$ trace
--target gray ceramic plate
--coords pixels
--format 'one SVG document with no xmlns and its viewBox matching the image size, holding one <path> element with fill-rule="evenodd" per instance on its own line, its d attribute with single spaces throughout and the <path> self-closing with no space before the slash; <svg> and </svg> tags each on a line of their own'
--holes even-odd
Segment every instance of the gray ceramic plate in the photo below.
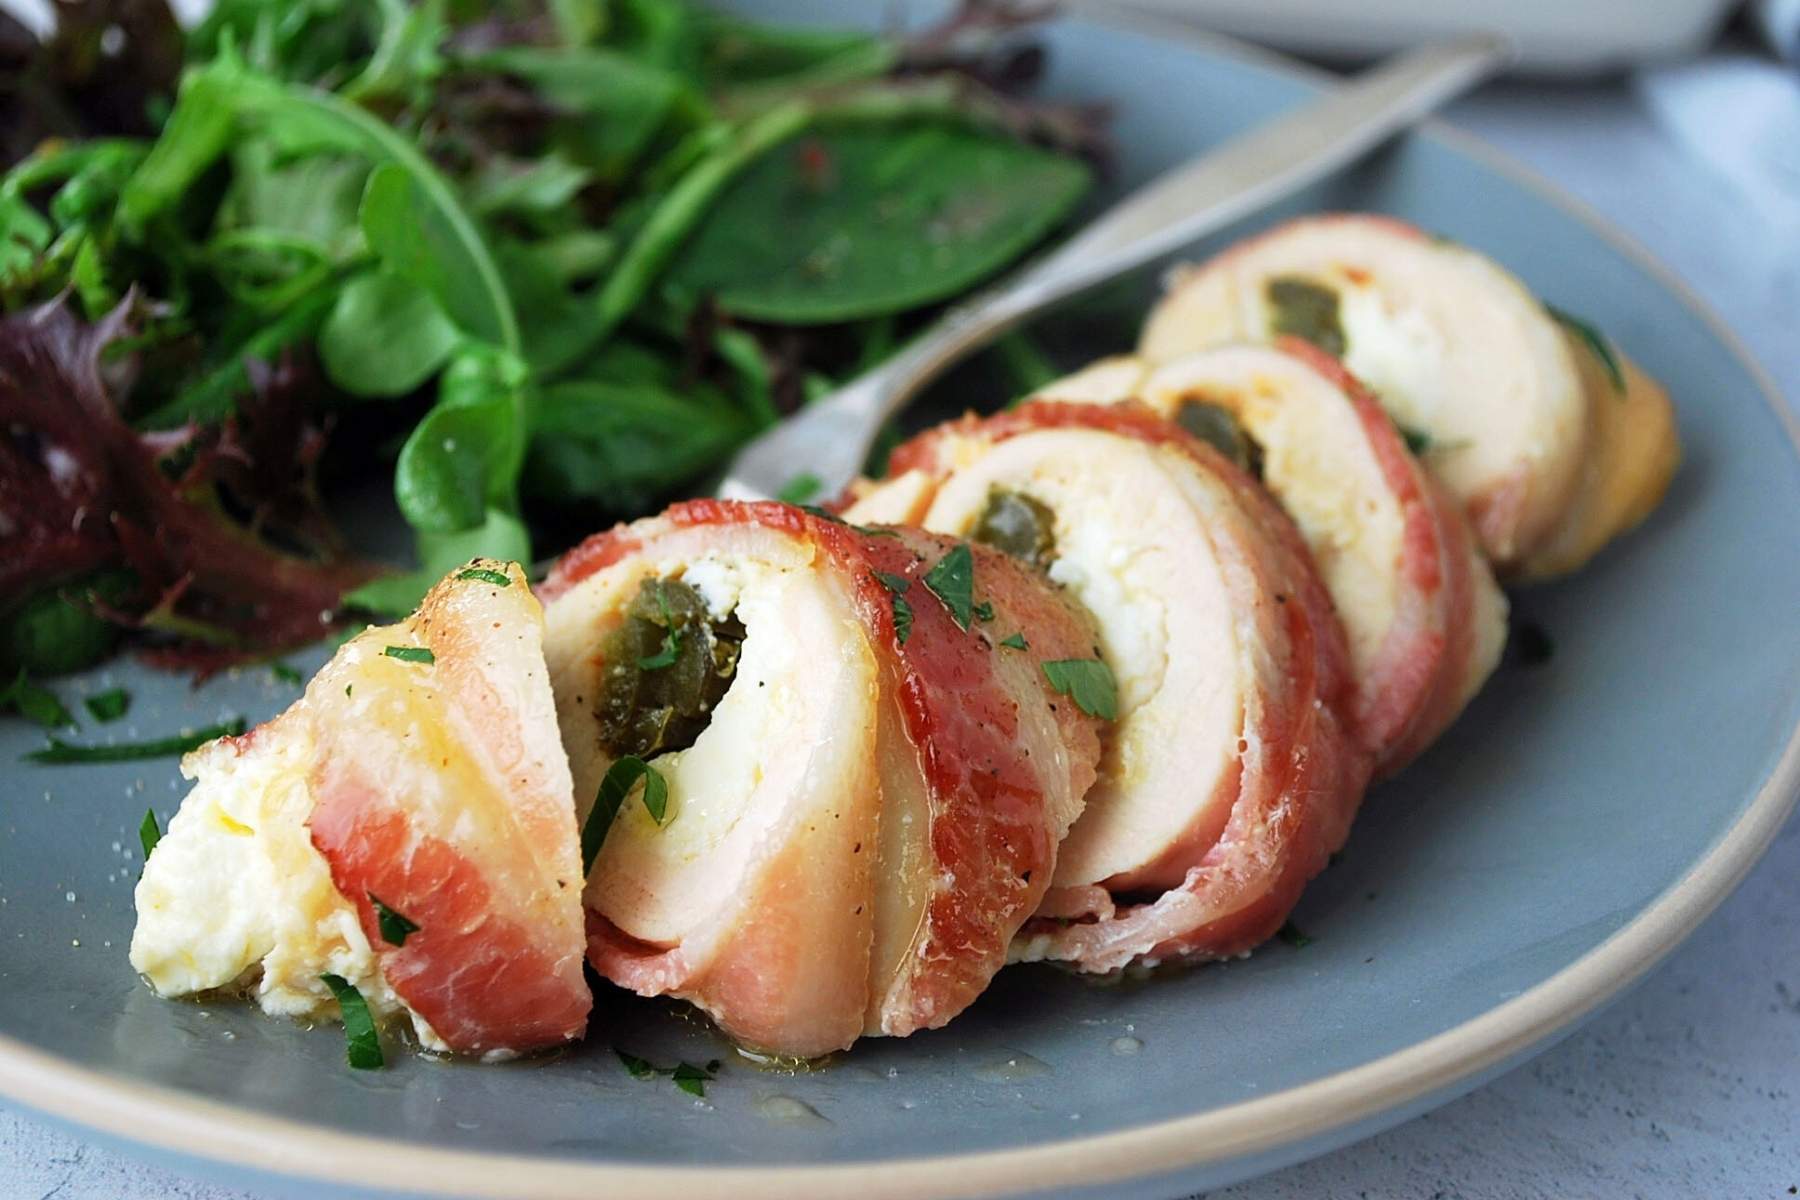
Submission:
<svg viewBox="0 0 1800 1200">
<path fill-rule="evenodd" d="M 827 1071 L 783 1078 L 731 1061 L 704 1102 L 624 1074 L 612 1045 L 662 1061 L 729 1056 L 711 1034 L 660 1004 L 603 997 L 586 1046 L 553 1060 L 486 1068 L 406 1059 L 377 1074 L 346 1070 L 341 1033 L 152 998 L 127 967 L 137 824 L 148 802 L 167 818 L 181 791 L 172 762 L 87 769 L 9 766 L 0 790 L 0 1094 L 163 1153 L 222 1162 L 232 1171 L 455 1194 L 929 1197 L 1091 1187 L 1106 1195 L 1176 1195 L 1320 1152 L 1442 1102 L 1544 1046 L 1648 970 L 1724 896 L 1770 839 L 1794 799 L 1800 716 L 1800 463 L 1778 403 L 1727 335 L 1665 275 L 1594 220 L 1448 130 L 1432 129 L 1287 207 L 1388 210 L 1492 253 L 1555 303 L 1593 317 L 1668 385 L 1678 406 L 1689 458 L 1660 512 L 1576 579 L 1522 598 L 1557 643 L 1550 665 L 1503 671 L 1426 759 L 1372 795 L 1343 859 L 1311 887 L 1296 917 L 1310 945 L 1272 944 L 1243 962 L 1106 988 L 1043 969 L 1010 969 L 969 1013 L 939 1033 L 862 1044 Z M 1055 30 L 1053 91 L 1115 100 L 1127 183 L 1309 96 L 1309 78 L 1220 46 L 1104 20 L 1081 20 Z M 121 682 L 137 696 L 130 717 L 97 737 L 144 735 L 282 708 L 296 692 L 257 670 L 198 689 L 121 664 L 63 687 L 70 699 Z M 41 735 L 7 721 L 0 756 L 11 765 Z M 803 18 L 807 6 L 764 2 L 756 10 Z M 789 1097 L 818 1114 L 798 1121 Z"/>
</svg>

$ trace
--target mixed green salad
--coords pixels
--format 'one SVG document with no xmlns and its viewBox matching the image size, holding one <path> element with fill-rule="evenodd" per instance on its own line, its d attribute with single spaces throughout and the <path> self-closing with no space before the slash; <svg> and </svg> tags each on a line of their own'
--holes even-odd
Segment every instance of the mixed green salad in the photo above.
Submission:
<svg viewBox="0 0 1800 1200">
<path fill-rule="evenodd" d="M 155 661 L 203 673 L 312 642 L 346 620 L 406 610 L 447 567 L 477 554 L 530 562 L 615 519 L 644 513 L 697 481 L 754 433 L 886 356 L 934 310 L 1015 261 L 1057 231 L 1090 186 L 1103 151 L 1098 110 L 1045 105 L 1028 98 L 1045 56 L 1031 29 L 1041 11 L 975 0 L 932 27 L 889 36 L 757 24 L 683 0 L 221 0 L 197 28 L 180 30 L 162 0 L 71 0 L 41 36 L 0 14 L 0 670 L 23 679 L 81 668 L 127 645 Z M 370 480 L 387 483 L 416 540 L 415 570 L 368 562 L 331 515 Z M 810 500 L 803 463 L 787 499 Z"/>
</svg>

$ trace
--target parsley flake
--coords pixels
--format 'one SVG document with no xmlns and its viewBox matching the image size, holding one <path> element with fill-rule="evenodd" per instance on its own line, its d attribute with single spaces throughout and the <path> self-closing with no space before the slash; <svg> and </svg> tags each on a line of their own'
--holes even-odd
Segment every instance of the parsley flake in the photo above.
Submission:
<svg viewBox="0 0 1800 1200">
<path fill-rule="evenodd" d="M 637 665 L 642 670 L 655 670 L 673 665 L 679 657 L 682 643 L 682 634 L 669 607 L 664 586 L 658 582 L 654 592 L 662 620 L 664 631 L 662 645 L 655 654 L 638 658 Z"/>
<path fill-rule="evenodd" d="M 303 677 L 300 671 L 287 663 L 278 661 L 270 664 L 269 668 L 271 673 L 277 682 L 295 686 L 302 684 Z"/>
<path fill-rule="evenodd" d="M 1432 448 L 1433 440 L 1428 432 L 1395 422 L 1396 426 L 1409 452 L 1416 457 L 1424 454 Z"/>
<path fill-rule="evenodd" d="M 816 474 L 809 472 L 801 472 L 790 478 L 787 482 L 776 494 L 774 498 L 780 502 L 797 505 L 812 500 L 819 492 L 823 486 L 823 482 Z"/>
<path fill-rule="evenodd" d="M 1283 924 L 1278 932 L 1278 936 L 1289 945 L 1297 949 L 1302 948 L 1311 943 L 1313 939 L 1303 933 L 1293 922 L 1289 921 Z"/>
<path fill-rule="evenodd" d="M 614 761 L 600 784 L 594 805 L 582 829 L 581 845 L 584 877 L 590 873 L 614 819 L 640 778 L 644 781 L 643 803 L 652 820 L 660 827 L 664 822 L 667 812 L 668 790 L 666 780 L 642 759 L 633 755 L 625 755 Z"/>
<path fill-rule="evenodd" d="M 121 718 L 130 706 L 130 695 L 123 688 L 113 688 L 84 699 L 84 706 L 97 721 L 107 723 Z"/>
<path fill-rule="evenodd" d="M 1104 662 L 1094 659 L 1047 660 L 1040 665 L 1054 691 L 1070 696 L 1083 713 L 1107 720 L 1116 720 L 1118 710 L 1116 684 L 1113 674 Z"/>
<path fill-rule="evenodd" d="M 958 544 L 943 557 L 924 577 L 923 582 L 941 601 L 959 628 L 966 631 L 969 627 L 974 610 L 972 595 L 974 567 L 972 554 L 967 544 Z"/>
<path fill-rule="evenodd" d="M 30 681 L 25 669 L 21 668 L 14 681 L 6 691 L 0 693 L 0 706 L 10 702 L 26 718 L 46 728 L 76 727 L 75 718 L 52 692 Z"/>
<path fill-rule="evenodd" d="M 635 1079 L 647 1079 L 655 1077 L 657 1070 L 649 1061 L 616 1048 L 615 1053 L 629 1074 Z"/>
<path fill-rule="evenodd" d="M 714 1077 L 703 1068 L 683 1061 L 671 1073 L 674 1084 L 683 1091 L 697 1098 L 705 1098 L 705 1084 Z"/>
<path fill-rule="evenodd" d="M 504 573 L 484 568 L 469 568 L 459 572 L 456 577 L 460 581 L 472 581 L 488 583 L 500 587 L 511 586 L 511 578 Z"/>
<path fill-rule="evenodd" d="M 892 599 L 892 610 L 897 642 L 900 645 L 905 645 L 910 635 L 914 615 L 910 604 L 897 594 Z"/>
<path fill-rule="evenodd" d="M 1545 307 L 1549 314 L 1593 354 L 1603 367 L 1616 393 L 1623 395 L 1626 391 L 1626 383 L 1620 363 L 1608 339 L 1592 323 L 1547 303 Z"/>
<path fill-rule="evenodd" d="M 721 1063 L 715 1060 L 702 1066 L 683 1061 L 672 1067 L 659 1067 L 643 1058 L 615 1048 L 614 1052 L 632 1079 L 647 1080 L 660 1076 L 669 1078 L 682 1091 L 697 1098 L 704 1098 L 705 1084 L 715 1078 Z"/>
<path fill-rule="evenodd" d="M 147 808 L 139 830 L 140 842 L 146 863 L 161 838 L 162 833 L 153 809 Z"/>
<path fill-rule="evenodd" d="M 370 892 L 368 898 L 376 912 L 380 932 L 383 940 L 396 947 L 403 946 L 408 936 L 421 930 L 419 925 L 386 904 Z"/>
<path fill-rule="evenodd" d="M 77 764 L 127 761 L 183 754 L 219 737 L 241 735 L 247 726 L 243 718 L 233 718 L 219 724 L 157 740 L 135 743 L 93 746 L 75 746 L 52 737 L 45 748 L 23 756 L 29 761 L 50 764 Z"/>
<path fill-rule="evenodd" d="M 906 593 L 910 589 L 911 581 L 902 575 L 876 570 L 871 573 L 881 584 L 891 592 L 897 595 Z"/>
<path fill-rule="evenodd" d="M 974 605 L 972 611 L 975 618 L 983 622 L 991 622 L 995 616 L 995 611 L 990 602 L 981 602 Z"/>
<path fill-rule="evenodd" d="M 435 655 L 429 648 L 392 645 L 385 647 L 383 652 L 385 656 L 408 662 L 427 664 L 435 664 Z"/>
<path fill-rule="evenodd" d="M 384 1066 L 384 1058 L 375 1024 L 365 999 L 357 988 L 337 974 L 326 973 L 319 976 L 332 992 L 339 1005 L 346 1035 L 348 1064 L 353 1068 L 361 1070 L 378 1069 Z"/>
<path fill-rule="evenodd" d="M 1006 638 L 1001 640 L 999 644 L 1004 647 L 1020 650 L 1029 650 L 1029 645 L 1021 630 L 1012 634 Z"/>
</svg>

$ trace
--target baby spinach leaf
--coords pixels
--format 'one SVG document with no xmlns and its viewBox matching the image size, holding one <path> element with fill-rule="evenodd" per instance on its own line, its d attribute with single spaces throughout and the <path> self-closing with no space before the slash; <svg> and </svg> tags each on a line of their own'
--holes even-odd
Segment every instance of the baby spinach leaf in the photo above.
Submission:
<svg viewBox="0 0 1800 1200">
<path fill-rule="evenodd" d="M 25 598 L 0 623 L 0 665 L 22 668 L 37 676 L 57 675 L 85 668 L 112 653 L 121 635 L 120 626 L 103 618 L 95 609 L 95 599 L 115 604 L 133 589 L 132 577 L 121 571 L 105 571 L 59 587 L 45 589 Z"/>
<path fill-rule="evenodd" d="M 350 151 L 377 163 L 363 191 L 358 218 L 370 248 L 402 276 L 432 290 L 459 325 L 512 351 L 520 345 L 516 318 L 486 242 L 451 186 L 415 143 L 368 111 L 334 93 L 284 83 L 246 66 L 233 55 L 223 55 L 187 76 L 164 133 L 124 188 L 119 205 L 120 218 L 136 230 L 175 205 L 206 169 L 222 155 L 236 133 L 251 129 L 269 138 L 285 155 Z"/>
<path fill-rule="evenodd" d="M 344 606 L 386 617 L 403 617 L 414 610 L 427 590 L 450 570 L 478 556 L 522 562 L 530 561 L 530 540 L 517 515 L 490 507 L 480 526 L 447 534 L 421 530 L 416 538 L 421 566 L 414 571 L 382 577 L 351 591 L 344 598 Z"/>
<path fill-rule="evenodd" d="M 318 350 L 327 375 L 342 389 L 361 396 L 399 396 L 416 389 L 445 363 L 464 337 L 428 291 L 384 270 L 360 275 L 342 289 L 318 334 Z"/>
<path fill-rule="evenodd" d="M 523 357 L 540 376 L 553 376 L 573 364 L 593 342 L 600 318 L 591 298 L 571 289 L 559 273 L 559 266 L 546 254 L 543 243 L 501 237 L 494 242 L 495 257 L 520 320 Z"/>
<path fill-rule="evenodd" d="M 290 240 L 313 246 L 319 255 L 333 261 L 345 261 L 363 248 L 357 216 L 370 168 L 368 160 L 349 152 L 315 151 L 298 158 L 270 137 L 253 136 L 240 140 L 230 151 L 232 175 L 215 220 L 219 231 L 250 231 L 286 235 Z"/>
<path fill-rule="evenodd" d="M 127 229 L 141 231 L 151 219 L 174 206 L 200 176 L 228 148 L 240 111 L 236 92 L 245 82 L 247 69 L 234 58 L 221 58 L 208 66 L 188 73 L 182 80 L 173 110 L 156 143 L 122 190 L 116 216 Z"/>
<path fill-rule="evenodd" d="M 811 106 L 796 100 L 773 108 L 736 129 L 726 143 L 696 160 L 651 209 L 612 269 L 596 300 L 600 316 L 596 337 L 604 337 L 641 302 L 652 283 L 704 216 L 707 208 L 745 166 L 798 131 L 812 118 Z M 764 225 L 763 238 L 767 241 L 785 241 L 767 237 L 768 230 L 779 226 Z"/>
<path fill-rule="evenodd" d="M 54 693 L 33 682 L 24 668 L 20 668 L 11 685 L 0 693 L 0 707 L 12 706 L 24 717 L 46 728 L 76 728 L 76 719 Z"/>
<path fill-rule="evenodd" d="M 480 526 L 489 507 L 507 508 L 516 503 L 516 485 L 523 452 L 525 365 L 514 356 L 473 343 L 458 354 L 446 370 L 439 389 L 439 402 L 412 431 L 402 448 L 396 470 L 395 493 L 402 512 L 416 529 L 448 533 Z"/>
<path fill-rule="evenodd" d="M 445 0 L 425 0 L 411 5 L 402 0 L 377 0 L 382 30 L 373 53 L 363 70 L 340 90 L 343 95 L 362 104 L 376 97 L 404 97 L 431 81 L 443 67 L 438 48 L 449 32 L 444 16 Z"/>
<path fill-rule="evenodd" d="M 434 295 L 457 324 L 478 337 L 515 349 L 519 336 L 512 308 L 496 266 L 467 215 L 451 201 L 441 205 L 418 175 L 394 163 L 384 163 L 371 172 L 358 217 L 370 248 L 397 275 Z M 476 245 L 486 271 L 474 265 Z"/>
<path fill-rule="evenodd" d="M 621 383 L 585 378 L 547 386 L 535 397 L 532 418 L 533 438 L 527 462 L 526 485 L 534 495 L 558 502 L 596 504 L 611 514 L 650 508 L 660 497 L 720 461 L 751 428 L 745 416 L 708 388 L 685 394 L 652 382 Z"/>
<path fill-rule="evenodd" d="M 839 85 L 881 75 L 895 66 L 901 49 L 896 41 L 850 30 L 766 24 L 703 8 L 698 14 L 705 37 L 702 68 L 710 81 L 741 95 L 747 89 L 767 84 L 792 89 Z"/>
<path fill-rule="evenodd" d="M 554 214 L 565 208 L 581 190 L 593 181 L 594 173 L 588 168 L 571 161 L 559 151 L 554 150 L 530 161 L 497 154 L 479 166 L 463 187 L 466 200 L 472 211 L 485 217 L 503 213 L 534 215 Z"/>
<path fill-rule="evenodd" d="M 723 309 L 738 316 L 792 324 L 840 322 L 905 311 L 948 298 L 1001 269 L 1055 227 L 1088 190 L 1088 169 L 1071 159 L 998 136 L 944 123 L 905 122 L 822 130 L 788 142 L 759 157 L 711 210 L 668 269 L 667 284 L 680 295 L 714 295 Z"/>
<path fill-rule="evenodd" d="M 689 85 L 678 73 L 601 47 L 559 48 L 512 46 L 465 59 L 464 65 L 477 70 L 496 71 L 528 81 L 537 93 L 568 116 L 556 122 L 553 136 L 564 153 L 609 181 L 623 177 L 665 125 L 677 103 L 689 93 Z"/>
</svg>

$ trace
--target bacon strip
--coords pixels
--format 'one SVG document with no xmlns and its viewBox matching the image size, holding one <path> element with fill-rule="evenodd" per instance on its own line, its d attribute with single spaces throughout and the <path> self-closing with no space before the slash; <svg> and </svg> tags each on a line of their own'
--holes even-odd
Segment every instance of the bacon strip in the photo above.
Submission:
<svg viewBox="0 0 1800 1200">
<path fill-rule="evenodd" d="M 1344 716 L 1352 699 L 1346 647 L 1335 614 L 1296 530 L 1252 478 L 1201 443 L 1137 403 L 1102 406 L 1041 401 L 984 420 L 971 416 L 927 432 L 894 452 L 890 469 L 916 489 L 921 476 L 941 485 L 993 447 L 1046 430 L 1091 430 L 1166 448 L 1185 459 L 1199 483 L 1219 498 L 1219 526 L 1209 531 L 1222 576 L 1227 580 L 1240 637 L 1252 639 L 1254 672 L 1243 713 L 1237 769 L 1221 781 L 1230 810 L 1222 829 L 1202 843 L 1177 842 L 1157 871 L 1174 867 L 1182 881 L 1148 904 L 1131 903 L 1127 880 L 1053 890 L 1013 947 L 1015 959 L 1067 961 L 1084 971 L 1107 972 L 1134 962 L 1225 957 L 1244 952 L 1276 931 L 1308 880 L 1345 838 L 1370 767 Z M 1195 796 L 1197 811 L 1211 797 Z M 1180 596 L 1166 599 L 1178 612 Z"/>
<path fill-rule="evenodd" d="M 811 1056 L 841 1048 L 863 1033 L 901 1036 L 945 1023 L 970 1003 L 1004 962 L 1008 943 L 1050 886 L 1057 844 L 1076 815 L 1099 754 L 1094 723 L 1051 694 L 1031 659 L 1014 663 L 996 641 L 1017 628 L 1046 653 L 1089 653 L 1090 631 L 1042 582 L 1002 556 L 976 548 L 974 599 L 993 606 L 994 620 L 960 628 L 922 580 L 956 543 L 914 531 L 864 531 L 784 505 L 702 500 L 677 505 L 662 516 L 596 536 L 560 562 L 542 590 L 550 600 L 553 673 L 566 680 L 597 677 L 602 589 L 622 590 L 627 578 L 716 555 L 782 555 L 790 569 L 818 573 L 848 612 L 835 631 L 840 657 L 871 663 L 869 707 L 837 714 L 833 728 L 795 730 L 793 736 L 848 748 L 833 770 L 829 808 L 798 792 L 769 802 L 820 815 L 803 830 L 771 821 L 765 856 L 745 865 L 736 894 L 674 945 L 635 939 L 603 912 L 589 912 L 589 959 L 608 979 L 642 993 L 691 998 L 738 1041 L 764 1051 Z M 597 733 L 565 708 L 564 728 L 579 779 Z M 912 627 L 902 643 L 894 622 L 894 581 L 902 579 Z M 748 638 L 772 636 L 751 626 Z"/>
</svg>

